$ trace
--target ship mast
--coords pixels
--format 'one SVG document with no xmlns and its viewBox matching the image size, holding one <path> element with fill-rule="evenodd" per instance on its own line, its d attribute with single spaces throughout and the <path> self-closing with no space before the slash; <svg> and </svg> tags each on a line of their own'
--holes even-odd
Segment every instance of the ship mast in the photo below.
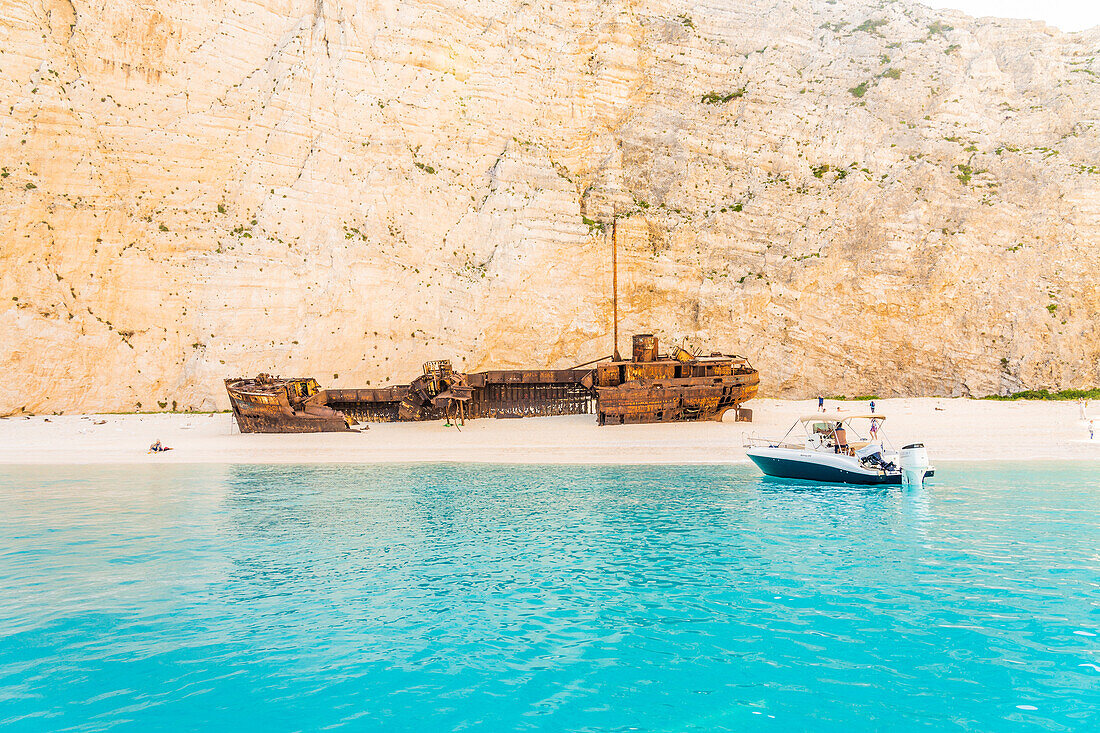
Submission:
<svg viewBox="0 0 1100 733">
<path fill-rule="evenodd" d="M 613 214 L 612 229 L 612 254 L 613 276 L 613 337 L 614 341 L 613 356 L 614 361 L 620 361 L 621 359 L 618 347 L 618 321 L 617 298 L 617 218 Z"/>
</svg>

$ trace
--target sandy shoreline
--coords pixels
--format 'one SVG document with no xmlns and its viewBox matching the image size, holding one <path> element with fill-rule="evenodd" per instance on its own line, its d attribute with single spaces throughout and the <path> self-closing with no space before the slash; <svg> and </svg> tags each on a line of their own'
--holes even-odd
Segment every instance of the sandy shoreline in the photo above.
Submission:
<svg viewBox="0 0 1100 733">
<path fill-rule="evenodd" d="M 445 427 L 442 422 L 374 424 L 361 433 L 277 435 L 239 434 L 229 413 L 11 417 L 0 419 L 0 464 L 217 463 L 382 463 L 413 462 L 562 463 L 736 463 L 746 461 L 744 435 L 782 436 L 799 415 L 813 413 L 817 404 L 809 401 L 753 400 L 754 423 L 697 423 L 598 427 L 592 415 L 502 420 L 485 419 L 468 422 L 461 430 Z M 1076 402 L 1026 401 L 1002 402 L 939 398 L 879 400 L 876 409 L 887 417 L 886 433 L 896 446 L 919 439 L 927 445 L 933 461 L 1050 459 L 1071 460 L 1100 460 L 1100 434 L 1091 442 Z M 865 412 L 865 403 L 830 402 L 830 411 Z M 153 456 L 147 453 L 148 445 L 159 439 L 174 450 Z M 1100 431 L 1100 404 L 1089 406 Z"/>
</svg>

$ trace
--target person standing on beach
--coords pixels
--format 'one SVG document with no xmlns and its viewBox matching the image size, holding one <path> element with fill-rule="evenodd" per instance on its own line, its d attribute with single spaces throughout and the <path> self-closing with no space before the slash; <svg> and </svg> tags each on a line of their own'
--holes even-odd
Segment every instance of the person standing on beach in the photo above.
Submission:
<svg viewBox="0 0 1100 733">
<path fill-rule="evenodd" d="M 1090 420 L 1089 423 L 1089 439 L 1091 442 L 1094 438 L 1094 421 Z"/>
<path fill-rule="evenodd" d="M 870 412 L 873 414 L 875 411 L 875 401 L 872 399 L 869 404 Z"/>
<path fill-rule="evenodd" d="M 818 404 L 819 412 L 825 412 L 824 402 L 824 398 L 820 395 L 818 398 Z"/>
</svg>

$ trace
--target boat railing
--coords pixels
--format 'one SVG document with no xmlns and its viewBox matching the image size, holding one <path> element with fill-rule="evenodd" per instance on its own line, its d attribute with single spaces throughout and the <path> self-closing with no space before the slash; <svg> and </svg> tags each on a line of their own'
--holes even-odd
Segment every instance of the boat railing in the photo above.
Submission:
<svg viewBox="0 0 1100 733">
<path fill-rule="evenodd" d="M 804 445 L 786 442 L 782 439 L 754 436 L 756 435 L 743 435 L 743 447 L 749 448 L 758 447 L 775 447 L 801 449 Z"/>
</svg>

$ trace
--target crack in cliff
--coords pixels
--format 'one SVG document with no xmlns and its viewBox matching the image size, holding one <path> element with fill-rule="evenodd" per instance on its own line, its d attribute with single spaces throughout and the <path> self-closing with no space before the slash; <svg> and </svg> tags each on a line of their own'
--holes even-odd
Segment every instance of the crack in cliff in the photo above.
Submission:
<svg viewBox="0 0 1100 733">
<path fill-rule="evenodd" d="M 293 188 L 299 182 L 305 171 L 309 161 L 316 152 L 317 144 L 317 139 L 311 139 L 309 151 L 306 153 L 298 167 L 298 173 L 290 187 Z"/>
<path fill-rule="evenodd" d="M 331 61 L 331 57 L 327 35 L 327 27 L 324 16 L 325 12 L 324 0 L 315 0 L 312 27 L 315 33 L 319 24 L 320 26 L 320 41 L 323 43 L 326 57 Z"/>
</svg>

